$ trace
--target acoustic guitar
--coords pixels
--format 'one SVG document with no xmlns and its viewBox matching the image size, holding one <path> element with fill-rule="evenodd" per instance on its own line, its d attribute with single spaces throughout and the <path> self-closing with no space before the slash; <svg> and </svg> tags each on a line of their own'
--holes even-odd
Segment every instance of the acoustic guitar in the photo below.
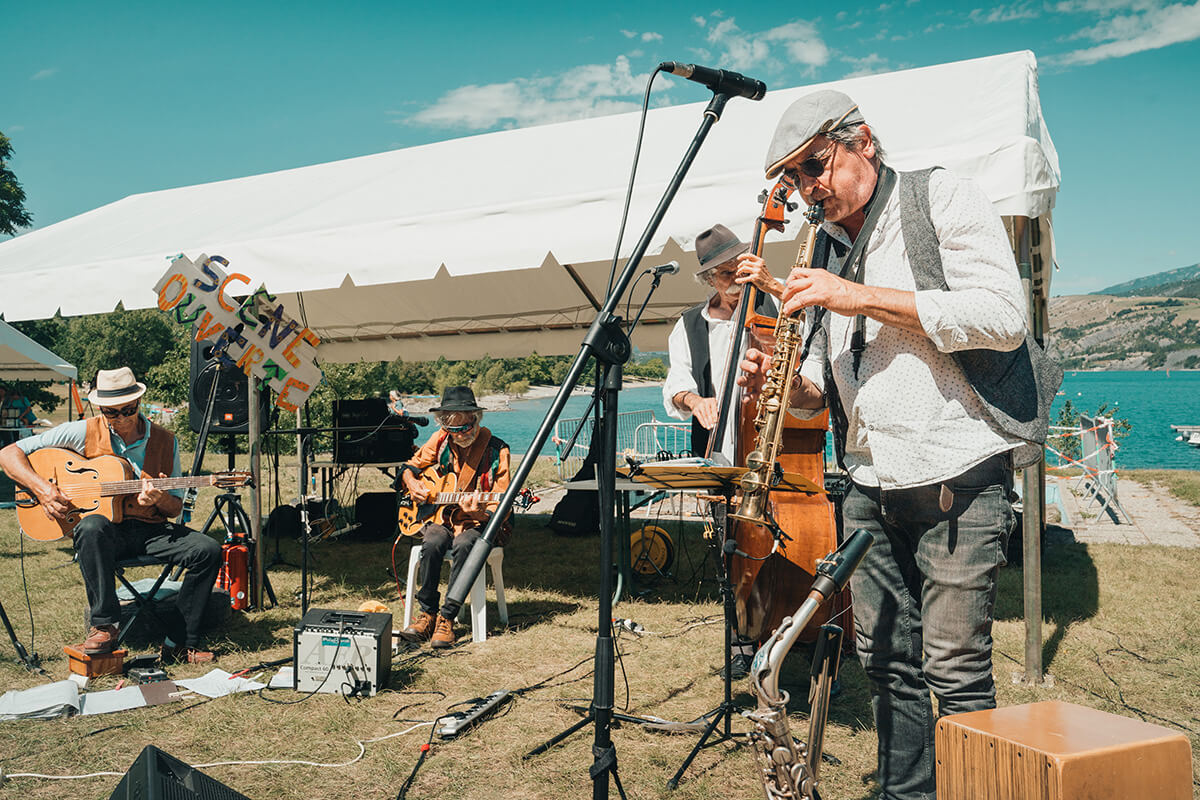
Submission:
<svg viewBox="0 0 1200 800">
<path fill-rule="evenodd" d="M 63 521 L 51 518 L 42 510 L 35 494 L 19 484 L 15 493 L 18 522 L 25 535 L 37 541 L 53 541 L 68 536 L 83 517 L 100 514 L 115 522 L 121 521 L 122 513 L 119 497 L 142 492 L 142 480 L 136 477 L 129 462 L 115 455 L 104 455 L 88 459 L 68 449 L 45 448 L 28 455 L 31 465 L 37 474 L 54 484 L 68 497 L 74 507 Z M 247 471 L 232 471 L 209 475 L 151 479 L 154 489 L 169 490 L 213 485 L 227 489 L 240 487 L 251 483 L 251 473 Z"/>
<path fill-rule="evenodd" d="M 398 527 L 400 536 L 416 536 L 427 522 L 433 519 L 443 507 L 457 504 L 469 497 L 477 497 L 482 503 L 499 502 L 504 492 L 457 492 L 457 476 L 451 473 L 444 476 L 440 475 L 436 466 L 430 466 L 420 474 L 419 479 L 427 489 L 427 500 L 417 502 L 402 484 L 398 500 Z M 521 492 L 515 504 L 515 508 L 524 508 L 535 502 L 530 491 L 526 489 Z"/>
</svg>

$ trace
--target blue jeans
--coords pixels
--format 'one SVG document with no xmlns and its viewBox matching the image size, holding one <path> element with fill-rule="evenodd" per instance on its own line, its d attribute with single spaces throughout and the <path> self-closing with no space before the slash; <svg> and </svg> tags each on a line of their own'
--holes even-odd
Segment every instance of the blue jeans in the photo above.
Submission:
<svg viewBox="0 0 1200 800">
<path fill-rule="evenodd" d="M 938 699 L 938 716 L 996 707 L 992 669 L 992 631 L 998 569 L 1004 562 L 1004 550 L 1015 518 L 1009 498 L 1013 481 L 1007 452 L 988 459 L 946 483 L 890 491 L 852 485 L 843 503 L 844 530 L 868 529 L 875 541 L 851 580 L 858 654 L 870 683 L 873 711 L 878 734 L 878 779 L 887 800 L 931 800 L 935 797 L 934 724 L 930 693 Z"/>
</svg>

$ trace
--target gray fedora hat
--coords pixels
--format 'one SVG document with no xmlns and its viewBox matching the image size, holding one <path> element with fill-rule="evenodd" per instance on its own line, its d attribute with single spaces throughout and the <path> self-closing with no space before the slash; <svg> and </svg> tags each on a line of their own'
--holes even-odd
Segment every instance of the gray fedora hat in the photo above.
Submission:
<svg viewBox="0 0 1200 800">
<path fill-rule="evenodd" d="M 696 255 L 700 265 L 700 269 L 697 274 L 702 274 L 734 258 L 750 249 L 750 244 L 741 242 L 731 230 L 722 224 L 717 224 L 697 235 L 696 240 Z"/>
<path fill-rule="evenodd" d="M 804 96 L 794 102 L 786 109 L 779 122 L 767 152 L 765 168 L 767 178 L 774 178 L 780 174 L 785 163 L 793 158 L 817 136 L 846 126 L 866 122 L 857 104 L 848 96 L 841 92 L 833 90 L 821 90 Z"/>
</svg>

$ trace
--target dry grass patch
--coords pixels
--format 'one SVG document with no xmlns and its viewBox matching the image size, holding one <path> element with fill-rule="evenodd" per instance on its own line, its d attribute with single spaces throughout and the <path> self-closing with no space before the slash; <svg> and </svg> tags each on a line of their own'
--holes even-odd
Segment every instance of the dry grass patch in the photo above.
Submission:
<svg viewBox="0 0 1200 800">
<path fill-rule="evenodd" d="M 556 537 L 533 517 L 522 519 L 504 561 L 511 629 L 500 631 L 491 607 L 492 636 L 482 644 L 465 643 L 444 655 L 415 649 L 394 658 L 391 689 L 362 701 L 321 694 L 289 706 L 248 694 L 197 703 L 176 703 L 104 716 L 0 723 L 0 767 L 7 773 L 77 774 L 95 771 L 124 772 L 147 743 L 189 762 L 283 759 L 342 764 L 359 755 L 358 741 L 395 734 L 496 689 L 525 690 L 497 716 L 455 740 L 435 743 L 407 796 L 480 800 L 503 797 L 559 799 L 589 795 L 593 728 L 587 727 L 544 755 L 525 761 L 521 755 L 580 719 L 573 706 L 585 707 L 592 697 L 599 558 L 597 539 Z M 1054 698 L 1144 719 L 1187 733 L 1200 753 L 1200 656 L 1190 642 L 1200 606 L 1192 579 L 1200 570 L 1200 551 L 1071 543 L 1048 545 L 1045 560 L 1045 665 L 1057 681 L 1052 689 L 1012 685 L 1009 675 L 1022 669 L 1021 570 L 1003 570 L 995 638 L 999 701 L 1004 705 Z M 721 700 L 722 629 L 712 566 L 697 528 L 667 524 L 676 545 L 675 577 L 641 585 L 638 599 L 622 598 L 613 614 L 637 620 L 649 632 L 639 638 L 622 632 L 614 695 L 616 710 L 690 722 Z M 741 738 L 703 749 L 675 793 L 665 786 L 696 740 L 695 734 L 662 734 L 623 722 L 612 729 L 622 780 L 630 798 L 761 797 L 753 753 Z M 253 798 L 392 798 L 408 777 L 430 732 L 425 728 L 367 745 L 365 757 L 341 769 L 296 765 L 210 767 L 202 771 Z M 82 637 L 83 589 L 65 546 L 26 542 L 24 563 L 37 629 L 36 644 L 53 679 L 66 676 L 60 645 Z M 311 606 L 346 609 L 373 598 L 402 613 L 389 563 L 390 542 L 342 538 L 313 546 Z M 826 750 L 841 762 L 823 766 L 824 797 L 858 800 L 870 797 L 876 745 L 866 685 L 855 659 L 844 661 L 842 694 L 833 703 Z M 223 668 L 232 671 L 291 655 L 293 627 L 299 618 L 300 569 L 283 565 L 269 573 L 281 606 L 234 616 L 214 637 Z M 0 512 L 0 597 L 27 647 L 32 644 L 21 579 L 20 545 L 12 512 Z M 13 779 L 4 789 L 23 798 L 108 798 L 116 776 L 63 783 L 31 778 Z M 785 666 L 782 683 L 792 695 L 793 733 L 805 737 L 808 656 L 799 646 Z M 0 633 L 0 689 L 33 687 L 45 680 L 22 669 Z M 735 702 L 742 708 L 754 704 L 745 681 L 735 684 Z M 293 565 L 300 563 L 298 543 L 284 541 L 280 553 Z M 175 667 L 173 677 L 203 675 L 204 667 Z M 265 693 L 271 700 L 296 700 L 301 696 L 287 690 Z M 746 719 L 733 717 L 734 733 L 750 730 Z M 396 554 L 401 570 L 407 562 L 406 546 Z M 116 685 L 109 677 L 95 682 L 98 689 Z"/>
</svg>

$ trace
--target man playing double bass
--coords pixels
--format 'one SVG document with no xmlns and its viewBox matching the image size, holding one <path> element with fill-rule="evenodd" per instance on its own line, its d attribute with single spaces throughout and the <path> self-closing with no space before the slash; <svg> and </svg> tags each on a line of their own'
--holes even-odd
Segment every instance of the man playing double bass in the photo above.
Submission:
<svg viewBox="0 0 1200 800">
<path fill-rule="evenodd" d="M 732 340 L 742 334 L 735 329 L 737 307 L 747 283 L 762 289 L 757 295 L 756 310 L 765 316 L 775 317 L 778 313 L 775 299 L 782 293 L 783 282 L 769 274 L 761 260 L 739 263 L 738 257 L 750 250 L 750 245 L 742 242 L 725 225 L 717 224 L 696 236 L 696 254 L 701 269 L 695 274 L 696 281 L 710 288 L 709 298 L 684 312 L 669 337 L 670 368 L 663 386 L 664 407 L 669 416 L 681 420 L 692 419 L 691 447 L 694 455 L 706 454 L 710 432 L 718 422 L 720 383 L 724 378 Z M 747 675 L 755 644 L 734 634 L 728 665 L 733 678 Z M 727 425 L 724 441 L 711 449 L 729 463 L 733 461 L 733 433 L 738 421 L 732 418 Z"/>
<path fill-rule="evenodd" d="M 1019 355 L 1026 340 L 1027 306 L 1005 230 L 991 202 L 973 182 L 941 170 L 897 176 L 886 164 L 883 148 L 855 103 L 843 93 L 826 90 L 807 95 L 791 105 L 780 119 L 766 159 L 766 176 L 789 173 L 807 204 L 823 204 L 825 219 L 815 246 L 813 267 L 792 269 L 782 296 L 785 315 L 808 310 L 806 326 L 813 342 L 810 356 L 793 377 L 791 406 L 800 409 L 830 408 L 839 459 L 853 481 L 842 507 L 845 530 L 868 529 L 875 542 L 851 580 L 857 650 L 870 682 L 878 736 L 878 778 L 885 798 L 900 800 L 935 797 L 932 692 L 941 715 L 995 707 L 991 631 L 998 575 L 1013 518 L 1010 500 L 1015 450 L 1032 439 L 1008 429 L 979 388 L 994 402 L 1019 401 L 1037 389 L 963 363 L 964 352 L 1002 360 L 1007 352 Z M 769 360 L 761 351 L 749 350 L 739 380 L 754 394 Z M 929 280 L 940 270 L 945 282 Z"/>
</svg>

